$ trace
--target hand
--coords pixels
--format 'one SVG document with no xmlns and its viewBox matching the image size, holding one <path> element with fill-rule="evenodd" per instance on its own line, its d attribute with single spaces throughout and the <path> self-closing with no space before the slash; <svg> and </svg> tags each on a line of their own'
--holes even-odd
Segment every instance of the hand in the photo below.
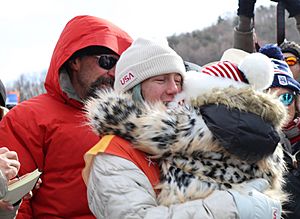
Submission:
<svg viewBox="0 0 300 219">
<path fill-rule="evenodd" d="M 14 210 L 14 206 L 8 202 L 4 201 L 1 201 L 0 199 L 0 209 L 9 210 L 10 211 Z"/>
<path fill-rule="evenodd" d="M 241 15 L 245 16 L 249 18 L 253 18 L 254 16 L 254 9 L 256 1 L 257 0 L 239 0 L 238 7 L 237 15 L 238 13 L 239 17 Z"/>
<path fill-rule="evenodd" d="M 39 189 L 42 183 L 42 180 L 39 178 L 34 188 L 35 189 Z"/>
<path fill-rule="evenodd" d="M 39 178 L 34 188 L 32 189 L 34 190 L 39 189 L 42 182 L 43 181 Z M 33 196 L 33 192 L 31 190 L 30 192 L 26 194 L 23 198 L 25 199 L 29 199 Z M 20 180 L 16 178 L 14 179 L 9 181 L 8 184 L 15 183 L 13 182 Z M 26 174 L 20 177 L 20 178 L 24 177 L 28 174 Z"/>
<path fill-rule="evenodd" d="M 280 0 L 283 1 L 286 9 L 289 13 L 289 17 L 293 17 L 297 15 L 300 15 L 300 0 Z"/>
<path fill-rule="evenodd" d="M 8 202 L 0 200 L 0 209 L 8 210 L 10 211 L 14 210 L 14 206 Z M 28 199 L 32 198 L 33 194 L 33 192 L 31 191 L 22 198 L 24 199 Z M 41 178 L 40 180 L 39 178 L 34 188 L 35 189 L 39 189 L 42 182 Z M 18 180 L 16 177 L 15 179 L 9 180 L 8 184 L 10 184 L 16 181 L 18 181 Z M 24 174 L 26 175 L 22 176 L 23 177 L 28 174 Z M 19 205 L 21 203 L 20 201 Z"/>
<path fill-rule="evenodd" d="M 233 197 L 236 203 L 241 219 L 246 218 L 269 218 L 280 219 L 282 210 L 280 201 L 278 200 L 272 199 L 266 195 L 261 192 L 265 191 L 269 186 L 267 180 L 263 179 L 254 179 L 244 184 L 244 191 L 240 192 L 230 189 L 229 191 Z"/>
<path fill-rule="evenodd" d="M 36 184 L 32 191 L 29 192 L 29 193 L 24 196 L 23 198 L 25 199 L 29 199 L 33 196 L 33 192 L 31 192 L 33 191 L 40 188 L 40 186 L 42 182 L 43 181 L 39 178 Z"/>
<path fill-rule="evenodd" d="M 1 147 L 0 150 L 0 169 L 7 180 L 9 180 L 15 177 L 17 174 L 19 170 L 20 166 L 20 162 L 18 161 L 18 157 L 16 152 L 12 151 L 10 151 L 5 147 Z"/>
</svg>

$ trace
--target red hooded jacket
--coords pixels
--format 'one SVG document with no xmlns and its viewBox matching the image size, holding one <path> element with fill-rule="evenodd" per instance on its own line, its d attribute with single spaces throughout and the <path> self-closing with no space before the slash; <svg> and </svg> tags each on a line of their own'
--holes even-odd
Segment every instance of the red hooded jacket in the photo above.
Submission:
<svg viewBox="0 0 300 219">
<path fill-rule="evenodd" d="M 83 154 L 100 140 L 88 127 L 84 125 L 85 119 L 82 107 L 82 103 L 68 97 L 66 93 L 62 91 L 59 82 L 59 70 L 62 65 L 73 53 L 82 48 L 93 45 L 105 46 L 109 48 L 120 55 L 131 44 L 132 40 L 128 34 L 108 21 L 91 16 L 78 16 L 69 21 L 61 34 L 53 53 L 50 65 L 45 82 L 47 93 L 36 97 L 22 103 L 13 108 L 0 123 L 0 146 L 5 146 L 17 152 L 21 163 L 21 168 L 18 175 L 22 175 L 38 168 L 43 172 L 41 177 L 43 181 L 40 188 L 36 190 L 34 196 L 28 201 L 24 200 L 20 208 L 17 218 L 49 218 L 53 219 L 58 218 L 78 218 L 83 219 L 94 218 L 88 207 L 86 193 L 86 189 L 81 174 L 84 164 Z"/>
</svg>

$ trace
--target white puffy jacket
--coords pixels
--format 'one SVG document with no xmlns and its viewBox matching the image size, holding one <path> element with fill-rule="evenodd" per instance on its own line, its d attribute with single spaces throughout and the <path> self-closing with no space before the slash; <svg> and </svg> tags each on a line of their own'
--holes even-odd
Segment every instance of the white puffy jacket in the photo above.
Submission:
<svg viewBox="0 0 300 219">
<path fill-rule="evenodd" d="M 232 190 L 228 191 L 216 191 L 206 198 L 187 202 L 169 207 L 159 206 L 156 201 L 156 195 L 148 179 L 140 169 L 133 163 L 125 159 L 112 155 L 101 153 L 95 157 L 91 170 L 88 183 L 88 200 L 89 206 L 94 215 L 99 219 L 123 219 L 127 218 L 134 219 L 146 218 L 153 219 L 162 219 L 166 218 L 171 219 L 187 219 L 191 218 L 212 219 L 229 219 L 233 218 L 250 219 L 279 219 L 281 215 L 281 206 L 279 202 L 271 199 L 259 192 L 267 188 L 268 184 L 265 180 L 260 179 L 249 182 L 247 188 L 243 194 L 237 192 Z"/>
</svg>

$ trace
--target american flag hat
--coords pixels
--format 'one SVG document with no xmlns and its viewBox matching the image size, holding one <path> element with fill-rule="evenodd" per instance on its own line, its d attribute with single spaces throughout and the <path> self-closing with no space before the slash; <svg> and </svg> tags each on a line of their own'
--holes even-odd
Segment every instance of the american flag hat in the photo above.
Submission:
<svg viewBox="0 0 300 219">
<path fill-rule="evenodd" d="M 237 64 L 227 60 L 221 61 L 211 65 L 203 68 L 201 72 L 211 76 L 229 79 L 238 82 L 244 83 L 254 87 L 254 89 L 259 90 L 263 90 L 268 88 L 271 84 L 273 80 L 273 65 L 270 59 L 266 55 L 259 53 L 253 53 L 246 56 Z"/>
<path fill-rule="evenodd" d="M 231 79 L 240 82 L 249 83 L 247 79 L 244 74 L 240 71 L 236 65 L 228 61 L 220 61 L 213 65 L 204 67 L 202 70 L 202 72 L 210 75 L 213 76 L 221 77 Z"/>
<path fill-rule="evenodd" d="M 236 64 L 230 61 L 220 61 L 203 67 L 200 72 L 186 72 L 185 74 L 183 86 L 183 92 L 179 96 L 187 101 L 205 93 L 209 92 L 213 92 L 214 88 L 221 89 L 226 88 L 230 86 L 237 88 L 248 86 L 252 86 L 255 90 L 259 90 L 261 91 L 269 88 L 272 83 L 274 75 L 273 71 L 273 66 L 271 60 L 267 56 L 260 53 L 253 53 L 246 56 L 242 59 L 240 63 Z"/>
<path fill-rule="evenodd" d="M 289 89 L 296 92 L 296 93 L 300 93 L 300 86 L 299 82 L 294 79 L 293 76 L 293 75 L 288 65 L 284 61 L 275 59 L 271 59 L 272 63 L 273 63 L 274 73 L 274 78 L 271 86 L 269 87 L 281 87 Z"/>
</svg>

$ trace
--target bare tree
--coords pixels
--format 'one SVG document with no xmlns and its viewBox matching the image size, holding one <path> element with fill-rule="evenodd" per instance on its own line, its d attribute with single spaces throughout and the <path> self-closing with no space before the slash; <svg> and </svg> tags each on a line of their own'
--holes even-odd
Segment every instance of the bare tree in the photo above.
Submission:
<svg viewBox="0 0 300 219">
<path fill-rule="evenodd" d="M 44 82 L 46 74 L 46 71 L 36 74 L 22 74 L 17 80 L 13 82 L 13 85 L 8 87 L 7 90 L 10 91 L 15 91 L 19 92 L 20 96 L 20 101 L 28 100 L 29 99 L 42 93 L 45 93 Z"/>
</svg>

